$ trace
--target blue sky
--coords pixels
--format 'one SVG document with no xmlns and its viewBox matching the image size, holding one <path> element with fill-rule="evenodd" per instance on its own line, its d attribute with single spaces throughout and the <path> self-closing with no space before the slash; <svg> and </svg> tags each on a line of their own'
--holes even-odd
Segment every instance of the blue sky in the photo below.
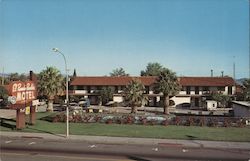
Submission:
<svg viewBox="0 0 250 161">
<path fill-rule="evenodd" d="M 233 75 L 233 62 L 236 62 L 236 78 L 248 77 L 249 35 L 249 0 L 0 0 L 0 68 L 4 68 L 7 73 L 13 72 L 26 73 L 31 69 L 38 73 L 47 66 L 54 66 L 64 72 L 64 64 L 62 56 L 52 52 L 52 47 L 57 47 L 65 54 L 71 74 L 76 69 L 78 75 L 87 76 L 108 75 L 114 68 L 123 67 L 130 75 L 139 75 L 141 70 L 144 70 L 148 62 L 158 62 L 164 66 L 176 72 L 178 76 L 210 76 L 210 70 L 214 69 L 214 75 L 220 75 L 222 69 L 226 75 Z"/>
</svg>

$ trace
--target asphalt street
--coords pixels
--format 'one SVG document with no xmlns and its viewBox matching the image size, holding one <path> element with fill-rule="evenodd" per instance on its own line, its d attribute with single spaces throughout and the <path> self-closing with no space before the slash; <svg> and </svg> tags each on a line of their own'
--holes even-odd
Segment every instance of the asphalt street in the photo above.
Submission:
<svg viewBox="0 0 250 161">
<path fill-rule="evenodd" d="M 250 158 L 250 149 L 236 149 L 210 148 L 206 148 L 202 147 L 198 148 L 187 147 L 176 144 L 168 144 L 146 145 L 119 144 L 97 143 L 83 141 L 77 140 L 49 140 L 41 138 L 9 137 L 1 136 L 1 161 L 30 161 L 34 160 L 39 161 L 64 161 L 68 160 L 73 161 L 86 160 L 106 161 L 110 160 L 111 161 L 117 160 L 126 161 L 132 160 L 137 161 L 153 161 L 174 160 L 178 161 L 183 160 L 240 160 L 240 161 L 244 160 L 248 161 Z"/>
</svg>

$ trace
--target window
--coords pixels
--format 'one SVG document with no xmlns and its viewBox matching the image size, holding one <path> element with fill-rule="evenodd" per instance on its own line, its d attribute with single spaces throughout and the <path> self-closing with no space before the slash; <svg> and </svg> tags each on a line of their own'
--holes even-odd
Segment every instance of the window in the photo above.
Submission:
<svg viewBox="0 0 250 161">
<path fill-rule="evenodd" d="M 218 91 L 225 91 L 225 87 L 221 86 L 217 87 Z"/>
<path fill-rule="evenodd" d="M 145 92 L 147 94 L 149 94 L 149 86 L 146 86 L 145 89 L 146 89 Z"/>
<path fill-rule="evenodd" d="M 101 90 L 102 88 L 102 86 L 97 86 L 97 90 Z"/>
<path fill-rule="evenodd" d="M 197 85 L 195 88 L 195 94 L 199 94 L 199 87 Z"/>
<path fill-rule="evenodd" d="M 115 86 L 115 93 L 118 93 L 118 86 Z"/>
<path fill-rule="evenodd" d="M 228 94 L 231 95 L 232 95 L 232 86 L 228 86 Z"/>
<path fill-rule="evenodd" d="M 186 93 L 189 94 L 190 94 L 190 86 L 187 86 L 186 89 Z"/>
<path fill-rule="evenodd" d="M 91 86 L 87 86 L 88 93 L 92 92 L 91 91 Z"/>
<path fill-rule="evenodd" d="M 209 88 L 206 86 L 204 86 L 203 89 L 203 91 L 209 91 Z"/>
</svg>

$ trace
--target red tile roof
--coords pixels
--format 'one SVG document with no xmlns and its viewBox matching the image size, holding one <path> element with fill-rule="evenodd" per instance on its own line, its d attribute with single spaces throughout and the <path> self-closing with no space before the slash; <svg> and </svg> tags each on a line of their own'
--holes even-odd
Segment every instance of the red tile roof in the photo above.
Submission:
<svg viewBox="0 0 250 161">
<path fill-rule="evenodd" d="M 157 77 L 148 76 L 146 77 L 129 77 L 125 76 L 119 77 L 112 77 L 104 76 L 102 77 L 75 77 L 71 83 L 69 84 L 72 85 L 84 85 L 89 86 L 87 85 L 98 86 L 124 86 L 128 84 L 132 79 L 139 79 L 145 86 L 149 86 L 155 83 Z M 213 86 L 215 87 L 220 86 L 231 86 L 235 85 L 235 84 L 234 80 L 230 77 L 181 77 L 178 79 L 181 86 Z"/>
<path fill-rule="evenodd" d="M 125 76 L 117 77 L 112 77 L 105 76 L 101 77 L 78 77 L 74 78 L 70 85 L 83 85 L 104 86 L 125 86 L 133 79 L 138 79 L 146 86 L 152 85 L 155 81 L 155 78 L 157 77 L 129 77 Z"/>
<path fill-rule="evenodd" d="M 183 86 L 214 86 L 212 87 L 221 86 L 231 86 L 235 85 L 235 83 L 233 79 L 234 78 L 228 77 L 180 77 L 180 84 Z"/>
</svg>

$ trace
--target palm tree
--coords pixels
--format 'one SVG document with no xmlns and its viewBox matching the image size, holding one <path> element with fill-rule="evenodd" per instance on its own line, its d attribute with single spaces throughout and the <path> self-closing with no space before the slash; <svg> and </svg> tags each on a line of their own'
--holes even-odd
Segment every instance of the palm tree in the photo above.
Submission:
<svg viewBox="0 0 250 161">
<path fill-rule="evenodd" d="M 109 101 L 113 99 L 114 89 L 110 87 L 103 87 L 100 92 L 100 94 L 102 105 L 104 105 L 109 102 Z"/>
<path fill-rule="evenodd" d="M 53 67 L 47 67 L 45 70 L 41 71 L 38 77 L 38 91 L 40 96 L 46 96 L 48 100 L 48 104 L 47 111 L 53 111 L 53 101 L 56 95 L 63 95 L 63 93 L 65 90 L 65 82 L 63 76 L 61 75 L 59 70 Z"/>
<path fill-rule="evenodd" d="M 162 65 L 160 63 L 154 62 L 152 63 L 148 63 L 146 67 L 146 69 L 141 71 L 141 76 L 159 76 L 159 75 L 163 69 Z"/>
<path fill-rule="evenodd" d="M 130 75 L 126 73 L 124 69 L 120 67 L 121 68 L 117 68 L 113 70 L 110 74 L 110 76 L 116 77 L 123 76 L 128 76 Z"/>
<path fill-rule="evenodd" d="M 137 107 L 139 107 L 146 104 L 147 100 L 147 98 L 144 94 L 145 89 L 144 85 L 138 80 L 134 79 L 126 86 L 125 91 L 125 99 L 129 101 L 128 102 L 131 107 L 131 113 L 136 113 L 137 111 Z"/>
<path fill-rule="evenodd" d="M 156 92 L 164 94 L 163 95 L 163 102 L 164 114 L 169 114 L 169 108 L 168 110 L 169 104 L 169 97 L 176 94 L 180 89 L 177 78 L 176 73 L 166 68 L 163 68 L 160 74 L 157 79 L 155 86 L 155 88 Z"/>
</svg>

